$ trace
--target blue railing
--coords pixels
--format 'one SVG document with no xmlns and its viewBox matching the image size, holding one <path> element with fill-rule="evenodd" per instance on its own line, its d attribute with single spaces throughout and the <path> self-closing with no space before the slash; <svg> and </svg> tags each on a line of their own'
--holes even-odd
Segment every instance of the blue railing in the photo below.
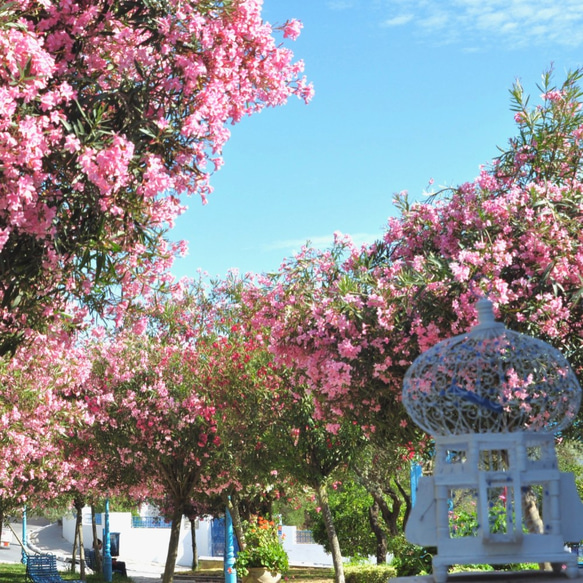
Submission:
<svg viewBox="0 0 583 583">
<path fill-rule="evenodd" d="M 171 528 L 171 522 L 161 517 L 146 517 L 132 516 L 132 528 Z"/>
</svg>

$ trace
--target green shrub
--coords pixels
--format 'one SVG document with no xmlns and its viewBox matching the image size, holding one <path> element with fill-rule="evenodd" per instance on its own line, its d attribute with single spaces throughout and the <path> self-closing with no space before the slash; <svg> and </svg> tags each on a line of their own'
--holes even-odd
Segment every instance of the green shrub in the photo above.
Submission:
<svg viewBox="0 0 583 583">
<path fill-rule="evenodd" d="M 460 565 L 452 565 L 449 572 L 460 572 L 483 571 L 515 571 L 538 570 L 540 565 L 532 563 L 513 563 L 511 564 L 498 564 L 494 565 L 484 564 Z"/>
<path fill-rule="evenodd" d="M 418 575 L 424 575 L 432 572 L 432 559 L 436 549 L 422 547 L 411 543 L 406 540 L 404 536 L 397 536 L 389 540 L 389 552 L 394 556 L 391 564 L 396 570 L 398 577 Z"/>
<path fill-rule="evenodd" d="M 458 572 L 477 572 L 488 571 L 492 571 L 495 569 L 491 565 L 483 564 L 459 565 L 455 564 L 450 567 L 449 572 L 455 573 Z"/>
<path fill-rule="evenodd" d="M 387 583 L 391 579 L 397 576 L 396 571 L 392 565 L 372 565 L 357 565 L 351 566 L 349 565 L 345 567 L 345 579 L 346 583 Z"/>
</svg>

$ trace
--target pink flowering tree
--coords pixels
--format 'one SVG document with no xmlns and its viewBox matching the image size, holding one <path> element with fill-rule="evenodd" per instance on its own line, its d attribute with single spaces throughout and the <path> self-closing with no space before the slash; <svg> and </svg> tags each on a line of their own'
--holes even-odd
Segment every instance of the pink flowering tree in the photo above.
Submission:
<svg viewBox="0 0 583 583">
<path fill-rule="evenodd" d="M 88 378 L 90 367 L 84 353 L 73 344 L 69 335 L 56 325 L 42 335 L 35 335 L 33 342 L 20 346 L 11 359 L 0 359 L 0 524 L 4 523 L 6 516 L 19 511 L 25 506 L 40 508 L 45 507 L 66 492 L 75 488 L 77 468 L 83 464 L 83 460 L 70 458 L 64 455 L 63 445 L 77 429 L 90 423 L 90 417 L 82 400 L 78 399 L 84 380 Z"/>
<path fill-rule="evenodd" d="M 385 561 L 387 545 L 386 533 L 395 534 L 397 525 L 402 526 L 410 506 L 410 496 L 401 483 L 398 468 L 406 467 L 426 437 L 409 421 L 400 401 L 400 385 L 396 378 L 394 390 L 386 385 L 398 374 L 401 380 L 407 368 L 405 358 L 396 359 L 390 370 L 380 357 L 394 353 L 404 338 L 396 322 L 390 336 L 378 324 L 385 319 L 380 304 L 381 297 L 370 268 L 373 260 L 361 249 L 355 248 L 348 239 L 338 236 L 334 247 L 328 252 L 307 248 L 292 259 L 284 262 L 277 277 L 262 279 L 257 286 L 247 288 L 246 300 L 256 308 L 256 322 L 268 328 L 271 348 L 277 361 L 293 371 L 294 395 L 312 395 L 314 426 L 334 444 L 345 431 L 347 421 L 360 431 L 360 438 L 355 440 L 340 439 L 342 455 L 337 459 L 368 489 L 374 500 L 376 513 L 372 518 L 378 536 L 379 556 Z M 315 487 L 316 492 L 322 490 L 319 503 L 322 508 L 326 507 L 326 485 L 332 474 Z M 301 467 L 301 462 L 292 457 L 297 467 Z M 298 455 L 304 450 L 298 447 Z"/>
<path fill-rule="evenodd" d="M 196 340 L 213 322 L 207 320 L 206 305 L 200 304 L 194 314 L 184 305 L 174 305 L 154 295 L 141 314 L 128 312 L 121 327 L 104 337 L 98 331 L 89 348 L 93 362 L 92 378 L 85 395 L 89 409 L 96 417 L 85 441 L 93 448 L 93 459 L 105 469 L 110 487 L 126 494 L 134 500 L 149 500 L 164 504 L 164 512 L 172 521 L 164 581 L 168 583 L 172 580 L 177 553 L 181 519 L 198 484 L 211 485 L 210 477 L 220 473 L 214 465 L 214 454 L 219 444 L 214 405 L 199 388 Z"/>
<path fill-rule="evenodd" d="M 247 506 L 277 493 L 282 487 L 273 466 L 274 453 L 262 437 L 281 414 L 281 393 L 286 386 L 272 364 L 272 358 L 261 336 L 245 327 L 244 318 L 235 315 L 238 307 L 227 294 L 228 283 L 209 287 L 199 282 L 175 291 L 174 297 L 154 296 L 142 306 L 142 312 L 127 313 L 122 326 L 109 336 L 96 338 L 92 343 L 93 376 L 85 394 L 88 409 L 95 417 L 95 425 L 88 431 L 86 442 L 92 449 L 92 458 L 105 469 L 110 487 L 137 500 L 147 499 L 157 504 L 173 522 L 164 577 L 165 583 L 172 581 L 177 553 L 180 523 L 183 515 L 191 516 L 197 508 L 215 508 L 220 499 L 223 513 L 230 497 L 235 520 L 242 501 Z"/>
<path fill-rule="evenodd" d="M 579 373 L 583 364 L 581 349 L 583 288 L 580 277 L 582 257 L 581 213 L 582 197 L 580 142 L 583 122 L 579 71 L 575 71 L 557 88 L 550 73 L 543 76 L 541 104 L 531 110 L 519 84 L 513 88 L 512 96 L 518 133 L 505 152 L 473 181 L 435 195 L 429 203 L 410 203 L 404 192 L 395 199 L 400 215 L 390 221 L 382 240 L 360 249 L 339 238 L 332 250 L 323 253 L 309 248 L 283 265 L 276 277 L 264 282 L 266 301 L 258 316 L 271 324 L 271 347 L 279 361 L 297 366 L 319 401 L 321 407 L 341 415 L 354 414 L 378 436 L 386 430 L 404 444 L 417 437 L 399 401 L 404 373 L 417 355 L 444 338 L 467 331 L 476 321 L 475 301 L 486 293 L 493 301 L 498 316 L 511 328 L 542 338 L 560 349 Z"/>
<path fill-rule="evenodd" d="M 438 193 L 428 202 L 411 204 L 405 192 L 397 196 L 398 217 L 390 219 L 383 239 L 359 249 L 339 236 L 332 250 L 323 252 L 307 248 L 283 265 L 277 275 L 262 282 L 262 288 L 250 291 L 250 301 L 263 302 L 257 317 L 271 330 L 270 344 L 277 361 L 298 370 L 298 381 L 307 385 L 318 401 L 317 414 L 328 420 L 331 414 L 356 419 L 375 441 L 387 449 L 400 445 L 412 453 L 422 450 L 427 438 L 411 422 L 400 402 L 404 374 L 417 355 L 441 340 L 467 331 L 476 321 L 476 300 L 486 294 L 494 302 L 496 314 L 508 327 L 543 339 L 561 350 L 579 375 L 582 371 L 581 339 L 583 326 L 581 269 L 583 186 L 581 179 L 581 140 L 583 124 L 580 82 L 582 71 L 574 71 L 557 87 L 550 72 L 542 77 L 540 104 L 532 108 L 518 83 L 512 90 L 512 106 L 519 131 L 500 156 L 481 171 L 476 180 Z"/>
<path fill-rule="evenodd" d="M 214 313 L 212 330 L 197 337 L 197 349 L 200 366 L 199 375 L 203 383 L 200 389 L 206 392 L 216 408 L 217 434 L 221 439 L 217 458 L 221 460 L 223 474 L 220 489 L 204 484 L 192 494 L 194 505 L 209 504 L 222 514 L 227 506 L 230 511 L 240 548 L 245 548 L 246 543 L 242 524 L 254 515 L 272 515 L 274 502 L 287 494 L 289 486 L 289 475 L 278 471 L 283 444 L 273 439 L 273 428 L 281 426 L 287 413 L 290 392 L 289 371 L 276 365 L 267 345 L 268 338 L 262 329 L 255 328 L 251 313 L 242 301 L 241 294 L 247 282 L 231 274 L 225 280 L 213 282 L 208 288 L 206 296 L 213 307 Z"/>
<path fill-rule="evenodd" d="M 272 426 L 270 433 L 275 448 L 279 453 L 277 460 L 277 466 L 294 481 L 301 486 L 306 486 L 315 493 L 316 501 L 325 526 L 326 535 L 334 566 L 336 583 L 344 583 L 345 579 L 339 540 L 329 501 L 329 489 L 340 474 L 346 471 L 365 445 L 366 438 L 358 424 L 349 420 L 336 420 L 330 424 L 314 415 L 315 408 L 313 396 L 302 392 L 297 386 L 295 391 L 288 396 L 288 403 L 282 416 L 278 423 Z"/>
<path fill-rule="evenodd" d="M 0 353 L 12 353 L 28 328 L 39 328 L 63 307 L 62 300 L 72 297 L 103 315 L 124 309 L 132 298 L 147 293 L 154 284 L 165 285 L 173 256 L 184 248 L 168 244 L 163 235 L 183 209 L 181 195 L 198 194 L 205 200 L 210 191 L 209 174 L 222 164 L 221 151 L 230 134 L 228 126 L 266 107 L 281 105 L 294 94 L 308 102 L 313 91 L 302 76 L 302 61 L 294 61 L 291 51 L 275 41 L 274 33 L 293 40 L 300 33 L 301 23 L 292 20 L 277 29 L 262 20 L 260 0 L 143 2 L 139 0 L 80 0 L 27 0 L 4 3 L 0 10 L 0 333 Z"/>
</svg>

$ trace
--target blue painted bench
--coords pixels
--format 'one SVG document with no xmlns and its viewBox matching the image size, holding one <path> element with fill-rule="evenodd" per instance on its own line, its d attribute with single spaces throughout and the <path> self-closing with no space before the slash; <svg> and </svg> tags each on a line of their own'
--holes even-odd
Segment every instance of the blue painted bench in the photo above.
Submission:
<svg viewBox="0 0 583 583">
<path fill-rule="evenodd" d="M 38 554 L 36 555 L 28 555 L 26 565 L 26 581 L 32 583 L 64 583 L 57 569 L 56 560 L 56 556 L 51 554 Z"/>
<path fill-rule="evenodd" d="M 86 564 L 88 567 L 94 571 L 96 571 L 97 567 L 95 553 L 94 549 L 85 549 L 85 552 L 84 550 Z"/>
</svg>

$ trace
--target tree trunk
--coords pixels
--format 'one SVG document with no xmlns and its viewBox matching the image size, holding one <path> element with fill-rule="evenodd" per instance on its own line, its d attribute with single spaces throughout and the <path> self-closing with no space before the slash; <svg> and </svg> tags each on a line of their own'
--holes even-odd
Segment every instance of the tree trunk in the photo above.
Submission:
<svg viewBox="0 0 583 583">
<path fill-rule="evenodd" d="M 529 533 L 538 534 L 544 534 L 544 524 L 539 511 L 537 502 L 538 500 L 536 492 L 530 486 L 522 490 L 522 504 L 524 520 L 526 526 Z M 539 563 L 539 567 L 541 570 L 548 571 L 552 570 L 552 564 L 548 563 Z"/>
<path fill-rule="evenodd" d="M 172 517 L 171 526 L 170 537 L 166 562 L 162 583 L 172 583 L 177 559 L 178 550 L 182 518 L 182 511 L 175 511 Z"/>
<path fill-rule="evenodd" d="M 3 529 L 4 525 L 5 514 L 3 509 L 4 508 L 0 507 L 0 531 Z M 23 553 L 27 552 L 26 551 L 26 548 L 25 550 L 23 546 L 22 549 Z"/>
<path fill-rule="evenodd" d="M 77 512 L 76 517 L 75 523 L 74 540 L 73 544 L 72 553 L 71 572 L 74 573 L 76 572 L 76 562 L 77 552 L 78 538 L 79 526 L 82 521 L 82 517 L 81 513 L 77 510 L 76 503 L 75 508 Z"/>
<path fill-rule="evenodd" d="M 192 570 L 195 571 L 198 569 L 199 565 L 197 546 L 196 537 L 196 518 L 190 518 L 191 531 L 192 547 L 192 553 L 193 557 L 192 566 Z"/>
<path fill-rule="evenodd" d="M 86 578 L 85 573 L 85 563 L 84 548 L 83 535 L 82 514 L 84 503 L 81 499 L 76 499 L 74 502 L 74 506 L 77 512 L 76 525 L 75 541 L 78 541 L 79 549 L 80 578 L 83 582 Z M 75 564 L 75 547 L 74 545 L 72 560 L 72 572 L 74 572 Z"/>
<path fill-rule="evenodd" d="M 360 484 L 370 493 L 377 505 L 383 520 L 387 527 L 389 536 L 397 536 L 401 531 L 398 524 L 403 502 L 399 495 L 388 483 L 380 484 L 367 475 L 355 469 Z M 396 479 L 394 480 L 405 503 L 408 497 Z M 392 500 L 392 506 L 390 506 L 385 498 L 385 494 Z"/>
<path fill-rule="evenodd" d="M 96 521 L 96 516 L 95 507 L 93 504 L 91 507 L 92 522 L 92 526 L 93 542 L 92 547 L 94 551 L 95 569 L 97 573 L 102 573 L 102 559 L 101 554 L 99 550 L 98 541 Z"/>
<path fill-rule="evenodd" d="M 411 512 L 412 506 L 411 501 L 411 497 L 405 490 L 398 480 L 395 477 L 394 481 L 405 503 L 405 510 L 403 520 L 402 530 L 404 531 Z"/>
<path fill-rule="evenodd" d="M 378 565 L 385 564 L 386 562 L 386 557 L 388 550 L 388 543 L 387 536 L 380 524 L 379 517 L 379 506 L 375 501 L 369 509 L 369 522 L 377 540 L 376 553 L 376 560 Z"/>
<path fill-rule="evenodd" d="M 243 528 L 241 516 L 239 509 L 238 500 L 236 494 L 229 497 L 227 501 L 227 506 L 231 515 L 234 530 L 240 550 L 244 550 L 246 546 L 245 538 Z"/>
<path fill-rule="evenodd" d="M 378 485 L 372 485 L 372 487 L 367 488 L 378 508 L 391 536 L 397 536 L 399 533 L 398 523 L 401 507 L 401 501 L 395 491 L 391 487 L 386 487 L 384 492 Z M 392 508 L 387 502 L 384 497 L 385 493 L 392 499 Z"/>
<path fill-rule="evenodd" d="M 333 521 L 332 513 L 329 505 L 328 494 L 325 484 L 319 483 L 316 489 L 318 501 L 321 510 L 325 525 L 333 561 L 335 573 L 335 583 L 345 583 L 345 579 L 339 542 Z"/>
</svg>

